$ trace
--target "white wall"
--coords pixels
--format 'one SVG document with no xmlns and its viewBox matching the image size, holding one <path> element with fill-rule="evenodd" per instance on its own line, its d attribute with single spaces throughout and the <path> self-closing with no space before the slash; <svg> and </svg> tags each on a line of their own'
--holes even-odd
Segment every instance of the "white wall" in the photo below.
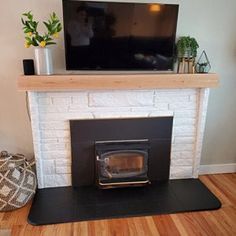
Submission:
<svg viewBox="0 0 236 236">
<path fill-rule="evenodd" d="M 180 4 L 177 35 L 190 35 L 197 38 L 201 46 L 200 53 L 202 49 L 206 50 L 212 65 L 212 71 L 216 72 L 220 75 L 221 81 L 220 88 L 212 90 L 209 103 L 209 107 L 203 151 L 202 164 L 232 163 L 236 163 L 236 108 L 235 104 L 236 98 L 236 29 L 234 25 L 236 21 L 236 0 L 161 0 L 160 2 Z M 0 1 L 0 43 L 1 47 L 0 60 L 0 150 L 6 149 L 12 152 L 20 152 L 28 155 L 33 153 L 31 130 L 25 107 L 25 98 L 24 93 L 17 92 L 16 82 L 19 75 L 22 74 L 22 58 L 33 58 L 33 48 L 25 49 L 23 35 L 21 28 L 20 17 L 22 12 L 32 10 L 36 18 L 40 20 L 45 19 L 51 11 L 55 11 L 62 20 L 62 0 L 22 0 Z M 64 64 L 63 35 L 62 33 L 58 44 L 54 47 L 55 68 L 58 73 L 63 72 Z"/>
</svg>

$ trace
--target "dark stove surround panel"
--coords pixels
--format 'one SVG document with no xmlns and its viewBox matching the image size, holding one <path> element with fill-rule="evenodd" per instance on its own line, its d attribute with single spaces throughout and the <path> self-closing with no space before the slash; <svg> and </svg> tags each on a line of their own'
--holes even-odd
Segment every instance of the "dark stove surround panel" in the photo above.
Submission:
<svg viewBox="0 0 236 236">
<path fill-rule="evenodd" d="M 83 186 L 90 186 L 96 184 L 96 163 L 95 146 L 100 142 L 108 141 L 131 140 L 148 140 L 149 149 L 148 152 L 148 171 L 147 175 L 150 182 L 155 181 L 164 181 L 169 179 L 170 159 L 172 133 L 173 117 L 152 117 L 148 118 L 136 118 L 114 119 L 102 119 L 80 120 L 71 120 L 70 123 L 72 160 L 72 184 L 74 187 Z"/>
</svg>

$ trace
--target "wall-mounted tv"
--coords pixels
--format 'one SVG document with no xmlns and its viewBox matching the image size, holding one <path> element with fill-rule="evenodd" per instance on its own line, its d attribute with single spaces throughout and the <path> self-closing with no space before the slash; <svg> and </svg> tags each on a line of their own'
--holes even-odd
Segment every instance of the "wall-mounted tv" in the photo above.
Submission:
<svg viewBox="0 0 236 236">
<path fill-rule="evenodd" d="M 178 5 L 151 3 L 104 2 L 63 0 L 63 11 L 65 42 L 66 70 L 137 70 L 150 71 L 154 70 L 159 71 L 169 71 L 173 70 L 175 38 L 178 14 Z"/>
</svg>

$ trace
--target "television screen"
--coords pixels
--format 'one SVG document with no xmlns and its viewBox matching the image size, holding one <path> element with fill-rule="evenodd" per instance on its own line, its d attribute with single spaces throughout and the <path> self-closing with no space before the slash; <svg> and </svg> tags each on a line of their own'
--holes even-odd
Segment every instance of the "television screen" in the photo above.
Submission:
<svg viewBox="0 0 236 236">
<path fill-rule="evenodd" d="M 178 5 L 174 5 L 153 3 L 132 3 L 110 2 L 81 1 L 63 0 L 63 11 L 66 55 L 66 70 L 151 70 L 164 71 L 173 70 L 174 52 L 175 38 L 178 13 Z"/>
</svg>

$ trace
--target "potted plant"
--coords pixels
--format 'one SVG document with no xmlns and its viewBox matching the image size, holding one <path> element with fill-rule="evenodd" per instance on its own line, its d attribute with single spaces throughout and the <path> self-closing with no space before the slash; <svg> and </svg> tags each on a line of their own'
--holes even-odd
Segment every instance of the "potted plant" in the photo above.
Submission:
<svg viewBox="0 0 236 236">
<path fill-rule="evenodd" d="M 195 38 L 188 36 L 183 36 L 179 38 L 177 42 L 177 49 L 178 57 L 182 58 L 186 57 L 187 58 L 195 58 L 197 55 L 197 50 L 199 47 L 198 43 Z"/>
<path fill-rule="evenodd" d="M 194 73 L 195 71 L 195 59 L 197 55 L 197 50 L 199 47 L 198 43 L 195 38 L 188 36 L 183 36 L 179 38 L 177 42 L 177 47 L 178 67 L 178 72 L 181 73 Z"/>
<path fill-rule="evenodd" d="M 23 17 L 21 19 L 23 26 L 23 31 L 25 35 L 25 47 L 28 48 L 31 46 L 35 46 L 35 61 L 36 73 L 41 75 L 46 74 L 48 75 L 53 73 L 51 51 L 49 47 L 46 46 L 50 45 L 55 44 L 55 39 L 58 38 L 59 34 L 58 34 L 62 29 L 61 23 L 60 22 L 56 14 L 56 13 L 53 12 L 50 16 L 49 20 L 43 22 L 46 27 L 47 31 L 43 34 L 38 33 L 38 23 L 40 22 L 35 21 L 33 17 L 33 15 L 30 10 L 29 12 L 25 13 L 22 14 Z"/>
</svg>

